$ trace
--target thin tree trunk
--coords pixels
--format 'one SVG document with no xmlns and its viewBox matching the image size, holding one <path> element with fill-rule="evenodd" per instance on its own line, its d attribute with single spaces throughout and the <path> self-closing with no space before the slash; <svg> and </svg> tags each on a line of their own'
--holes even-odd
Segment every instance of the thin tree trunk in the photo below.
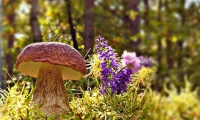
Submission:
<svg viewBox="0 0 200 120">
<path fill-rule="evenodd" d="M 13 48 L 14 38 L 14 34 L 10 34 L 8 40 L 8 46 L 7 46 L 9 51 L 6 56 L 7 64 L 7 73 L 8 71 L 7 76 L 7 80 L 12 78 L 9 77 L 12 77 L 13 73 L 13 58 L 11 50 Z"/>
<path fill-rule="evenodd" d="M 167 32 L 168 34 L 166 36 L 166 57 L 167 61 L 168 69 L 172 69 L 174 67 L 174 63 L 172 55 L 172 50 L 173 52 L 172 47 L 173 44 L 170 38 L 169 37 L 170 32 L 168 28 Z M 165 5 L 167 12 L 168 17 L 169 15 L 168 16 L 169 12 L 168 0 L 165 1 Z"/>
<path fill-rule="evenodd" d="M 139 18 L 139 8 L 138 10 L 139 2 L 141 0 L 130 0 L 129 3 L 130 10 L 132 10 L 137 13 L 137 14 L 134 20 L 129 17 L 130 21 L 131 21 L 130 23 L 130 27 L 131 35 L 137 35 L 139 32 L 140 16 Z M 139 47 L 139 46 L 141 42 L 140 38 L 138 38 L 135 40 L 130 42 L 131 48 L 131 50 L 137 52 L 137 54 L 140 54 Z"/>
<path fill-rule="evenodd" d="M 161 62 L 163 57 L 162 52 L 163 51 L 162 48 L 161 38 L 162 37 L 158 36 L 157 41 L 158 48 L 157 53 L 158 53 L 157 57 L 158 67 L 157 73 L 161 78 L 160 74 L 162 63 L 163 62 Z M 162 0 L 158 0 L 158 9 L 157 20 L 160 24 L 161 22 L 161 18 L 162 20 L 161 15 L 161 10 L 162 4 Z M 160 91 L 162 86 L 162 81 L 159 79 L 158 79 L 155 84 L 155 86 L 154 86 L 156 90 Z"/>
<path fill-rule="evenodd" d="M 84 32 L 84 52 L 87 53 L 88 51 L 88 54 L 92 54 L 93 52 L 94 36 L 94 27 L 93 29 L 94 15 L 93 9 L 94 7 L 94 0 L 86 0 L 85 3 L 85 14 L 84 21 L 85 25 Z"/>
<path fill-rule="evenodd" d="M 70 30 L 73 43 L 73 47 L 78 50 L 78 44 L 76 38 L 76 32 L 74 26 L 72 17 L 71 12 L 71 5 L 70 0 L 65 0 L 66 4 L 66 8 L 68 17 L 68 21 L 70 26 Z"/>
<path fill-rule="evenodd" d="M 180 56 L 178 58 L 178 67 L 179 69 L 182 65 L 182 58 L 183 44 L 183 40 L 179 40 L 177 44 L 178 44 L 178 51 Z M 183 27 L 185 24 L 185 18 L 186 20 L 185 13 L 185 7 L 184 9 L 185 4 L 185 0 L 181 0 L 180 3 L 181 1 L 181 12 L 180 10 L 181 18 L 181 23 Z"/>
<path fill-rule="evenodd" d="M 6 11 L 7 11 L 6 6 L 7 5 L 11 6 L 10 7 L 10 8 L 9 12 L 6 12 L 6 19 L 8 20 L 8 24 L 10 25 L 12 29 L 9 30 L 7 38 L 8 42 L 7 43 L 7 47 L 8 51 L 6 55 L 7 69 L 7 76 L 6 78 L 7 80 L 12 78 L 9 77 L 12 77 L 13 73 L 13 58 L 11 49 L 13 48 L 14 39 L 15 29 L 15 22 L 14 24 L 15 18 L 15 1 L 11 0 L 9 0 L 6 4 L 5 6 L 4 4 L 5 10 Z"/>
<path fill-rule="evenodd" d="M 144 0 L 145 9 L 144 14 L 144 19 L 146 28 L 147 27 L 149 26 L 149 17 L 148 19 L 149 15 L 149 0 Z"/>
<path fill-rule="evenodd" d="M 33 36 L 34 43 L 35 42 L 41 42 L 43 41 L 42 38 L 40 27 L 38 20 L 38 0 L 31 0 L 31 6 L 32 6 L 30 14 L 30 23 L 31 29 Z M 32 78 L 34 84 L 36 81 L 36 79 L 34 78 Z"/>
<path fill-rule="evenodd" d="M 162 48 L 161 39 L 159 36 L 157 41 L 158 43 L 157 42 L 158 46 L 158 55 L 157 60 L 159 65 L 158 68 L 158 72 L 160 70 L 162 55 Z M 162 4 L 162 0 L 158 0 L 158 9 L 157 20 L 160 24 L 161 20 L 161 10 Z"/>
<path fill-rule="evenodd" d="M 124 13 L 122 14 L 124 14 L 123 18 L 125 26 L 125 27 L 129 29 L 131 37 L 132 36 L 134 36 L 138 34 L 139 32 L 139 24 L 140 22 L 139 11 L 138 7 L 139 3 L 140 0 L 129 0 L 129 2 L 127 2 L 127 3 L 123 1 L 123 4 L 127 6 L 128 6 L 128 10 L 132 11 L 137 13 L 134 19 L 124 11 Z M 141 42 L 142 41 L 138 38 L 134 39 L 136 40 L 131 40 L 129 45 L 130 45 L 129 47 L 131 51 L 134 51 L 138 53 L 139 55 L 139 50 L 138 48 Z"/>
<path fill-rule="evenodd" d="M 180 39 L 177 43 L 178 50 L 176 51 L 178 52 L 177 55 L 178 55 L 177 62 L 177 69 L 182 69 L 183 57 L 184 56 L 183 53 L 183 39 Z M 186 20 L 185 11 L 185 0 L 181 0 L 180 2 L 181 6 L 180 13 L 179 13 L 181 17 L 181 24 L 184 28 L 185 26 L 185 18 Z M 178 77 L 179 79 L 183 79 L 184 77 L 183 78 L 184 71 L 183 70 L 180 72 L 178 72 Z M 184 30 L 183 33 L 184 35 Z"/>
<path fill-rule="evenodd" d="M 3 41 L 1 35 L 0 36 L 0 88 L 3 89 L 4 89 L 5 83 L 5 81 L 3 79 L 3 69 L 2 71 L 3 65 Z M 0 18 L 2 18 L 2 5 L 2 1 L 0 1 Z M 0 21 L 0 35 L 2 32 L 2 28 L 3 30 L 2 23 L 2 19 Z"/>
<path fill-rule="evenodd" d="M 42 37 L 40 27 L 38 21 L 38 0 L 31 0 L 32 8 L 31 7 L 30 19 L 30 23 L 33 36 L 34 42 L 42 42 Z"/>
<path fill-rule="evenodd" d="M 167 57 L 166 55 L 167 60 L 167 64 L 169 69 L 172 69 L 174 67 L 174 63 L 172 55 L 172 45 L 173 45 L 171 40 L 167 37 L 166 40 L 166 53 Z"/>
</svg>

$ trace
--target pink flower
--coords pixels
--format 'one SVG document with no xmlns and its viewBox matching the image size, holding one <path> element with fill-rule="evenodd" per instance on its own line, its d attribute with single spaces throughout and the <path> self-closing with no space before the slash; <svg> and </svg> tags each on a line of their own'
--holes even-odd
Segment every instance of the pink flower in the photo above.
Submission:
<svg viewBox="0 0 200 120">
<path fill-rule="evenodd" d="M 132 70 L 133 73 L 137 72 L 140 68 L 140 59 L 137 57 L 135 52 L 130 52 L 124 51 L 122 55 L 122 64 L 125 68 L 125 66 Z"/>
</svg>

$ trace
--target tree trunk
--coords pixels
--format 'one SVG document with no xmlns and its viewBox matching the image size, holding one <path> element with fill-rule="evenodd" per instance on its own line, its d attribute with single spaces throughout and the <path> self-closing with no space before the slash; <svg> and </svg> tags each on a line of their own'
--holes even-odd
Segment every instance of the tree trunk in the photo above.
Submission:
<svg viewBox="0 0 200 120">
<path fill-rule="evenodd" d="M 149 26 L 149 17 L 148 19 L 149 13 L 149 0 L 144 0 L 145 9 L 144 14 L 144 19 L 146 28 L 147 27 Z"/>
<path fill-rule="evenodd" d="M 14 40 L 15 28 L 15 22 L 14 24 L 15 18 L 15 1 L 11 0 L 7 1 L 9 2 L 5 2 L 4 6 L 4 10 L 6 15 L 6 18 L 8 22 L 8 24 L 10 27 L 10 28 L 7 32 L 6 30 L 7 34 L 6 39 L 8 40 L 7 44 L 7 48 L 8 50 L 6 55 L 7 69 L 7 76 L 6 78 L 7 80 L 12 78 L 9 77 L 12 77 L 13 73 L 13 61 L 12 50 L 11 50 L 13 47 Z M 9 9 L 6 7 L 9 6 Z"/>
<path fill-rule="evenodd" d="M 158 55 L 157 56 L 158 68 L 157 73 L 160 77 L 161 78 L 160 74 L 162 63 L 163 54 L 162 53 L 163 49 L 162 51 L 161 35 L 159 35 L 157 39 L 158 50 L 157 51 Z M 157 22 L 160 23 L 161 23 L 161 14 L 162 0 L 158 0 L 158 7 Z M 162 80 L 158 79 L 155 84 L 155 86 L 154 86 L 157 91 L 160 91 L 162 86 Z"/>
<path fill-rule="evenodd" d="M 74 26 L 72 17 L 71 12 L 71 5 L 70 0 L 65 0 L 66 4 L 66 8 L 68 17 L 68 21 L 70 26 L 70 30 L 73 43 L 73 47 L 78 50 L 78 44 L 76 40 L 76 32 Z"/>
<path fill-rule="evenodd" d="M 32 8 L 31 7 L 30 19 L 30 23 L 33 36 L 34 42 L 42 42 L 42 37 L 40 27 L 38 21 L 38 16 L 37 18 L 38 14 L 38 0 L 31 0 Z"/>
<path fill-rule="evenodd" d="M 129 14 L 128 15 L 126 11 L 124 11 L 124 13 L 123 17 L 124 23 L 126 28 L 129 29 L 131 37 L 132 36 L 134 36 L 138 34 L 139 32 L 139 25 L 140 21 L 139 12 L 138 6 L 139 4 L 139 0 L 129 0 L 129 2 L 125 3 L 125 2 L 123 3 L 127 5 L 125 6 L 128 6 L 128 11 L 135 12 L 136 12 L 136 15 L 134 19 L 132 18 L 131 17 Z M 129 47 L 131 51 L 134 51 L 138 53 L 139 55 L 139 46 L 141 42 L 141 41 L 137 36 L 136 39 L 130 41 Z"/>
<path fill-rule="evenodd" d="M 172 45 L 173 45 L 172 42 L 168 37 L 167 35 L 166 42 L 166 55 L 167 61 L 168 69 L 172 69 L 174 67 L 174 63 L 172 55 L 172 48 L 173 50 Z"/>
<path fill-rule="evenodd" d="M 165 35 L 166 39 L 166 57 L 168 68 L 168 69 L 172 69 L 174 67 L 174 63 L 172 55 L 174 54 L 172 54 L 173 52 L 172 48 L 173 50 L 172 44 L 173 46 L 173 44 L 170 38 L 169 37 L 170 31 L 168 28 L 167 33 L 166 37 Z M 169 15 L 169 11 L 168 0 L 166 0 L 165 3 L 165 7 L 167 12 L 167 16 L 169 16 L 168 13 Z"/>
<path fill-rule="evenodd" d="M 0 36 L 0 88 L 2 89 L 6 88 L 4 87 L 5 85 L 5 81 L 3 79 L 3 69 L 2 71 L 3 67 L 3 41 L 1 35 Z M 2 1 L 0 1 L 0 18 L 2 18 Z M 2 19 L 0 19 L 0 35 L 2 32 L 3 27 L 2 24 Z"/>
<path fill-rule="evenodd" d="M 130 9 L 136 12 L 137 12 L 136 18 L 134 20 L 129 17 L 130 21 L 131 21 L 130 23 L 130 27 L 131 35 L 134 35 L 132 36 L 139 34 L 139 26 L 140 22 L 139 11 L 138 7 L 139 3 L 140 0 L 130 0 L 129 5 Z M 137 37 L 135 40 L 130 42 L 132 52 L 133 51 L 134 51 L 138 54 L 140 54 L 139 47 L 139 46 L 141 42 L 140 38 Z"/>
<path fill-rule="evenodd" d="M 179 53 L 178 62 L 178 67 L 179 69 L 182 65 L 182 58 L 183 54 L 182 56 L 183 46 L 183 40 L 179 40 L 177 44 L 178 44 L 178 53 L 179 51 L 178 55 Z M 185 7 L 184 9 L 185 5 L 185 0 L 181 0 L 180 3 L 181 1 L 181 9 L 180 13 L 181 17 L 181 23 L 184 28 L 185 25 L 185 18 L 186 20 L 185 13 Z"/>
<path fill-rule="evenodd" d="M 6 56 L 7 60 L 6 58 L 7 62 L 7 73 L 8 71 L 7 76 L 7 80 L 12 78 L 9 77 L 12 77 L 13 73 L 13 58 L 11 49 L 13 48 L 14 38 L 14 34 L 10 34 L 8 40 L 8 46 L 7 46 L 9 51 L 8 52 Z"/>
<path fill-rule="evenodd" d="M 178 58 L 177 59 L 177 67 L 178 69 L 182 69 L 183 58 L 184 54 L 183 56 L 183 41 L 185 40 L 181 39 L 177 42 L 178 51 L 177 49 L 178 54 L 177 52 L 178 57 L 177 55 Z M 185 25 L 185 18 L 186 20 L 185 11 L 185 0 L 181 0 L 180 2 L 181 6 L 180 13 L 179 13 L 181 17 L 181 24 L 184 29 Z M 184 71 L 182 70 L 182 71 L 178 73 L 178 77 L 179 79 L 183 79 L 184 77 L 183 78 Z M 184 34 L 185 31 L 181 32 Z"/>
<path fill-rule="evenodd" d="M 159 65 L 158 66 L 158 72 L 160 70 L 161 66 L 161 60 L 163 56 L 162 55 L 162 50 L 161 37 L 159 36 L 157 40 L 158 49 L 158 53 L 157 60 Z M 157 20 L 160 24 L 161 20 L 161 10 L 162 4 L 162 0 L 159 0 L 158 3 L 158 9 Z"/>
<path fill-rule="evenodd" d="M 37 42 L 41 42 L 43 41 L 42 38 L 40 27 L 38 20 L 38 0 L 31 0 L 31 6 L 32 6 L 30 14 L 30 23 L 31 29 L 33 36 L 34 43 Z M 36 79 L 34 78 L 32 78 L 34 84 L 36 81 Z"/>
<path fill-rule="evenodd" d="M 93 10 L 94 6 L 94 0 L 86 0 L 85 3 L 85 14 L 84 21 L 85 25 L 84 32 L 84 52 L 87 53 L 88 51 L 88 54 L 92 54 L 93 52 L 94 36 L 94 32 L 93 32 L 94 30 L 93 26 L 94 18 L 94 14 Z"/>
</svg>

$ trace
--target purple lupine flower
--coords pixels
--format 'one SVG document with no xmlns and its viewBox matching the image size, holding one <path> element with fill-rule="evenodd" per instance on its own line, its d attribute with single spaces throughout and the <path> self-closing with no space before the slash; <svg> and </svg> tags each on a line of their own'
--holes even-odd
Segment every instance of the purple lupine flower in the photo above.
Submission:
<svg viewBox="0 0 200 120">
<path fill-rule="evenodd" d="M 141 68 L 140 63 L 140 59 L 137 57 L 135 52 L 130 52 L 124 51 L 124 53 L 122 55 L 122 64 L 125 68 L 125 66 L 132 70 L 133 73 L 135 73 Z"/>
<path fill-rule="evenodd" d="M 110 87 L 112 89 L 113 87 L 111 83 L 112 79 L 113 79 L 117 72 L 116 72 L 118 68 L 119 65 L 118 65 L 116 57 L 116 53 L 114 53 L 114 51 L 109 45 L 108 47 L 108 42 L 103 38 L 99 36 L 97 40 L 95 41 L 98 43 L 96 47 L 98 48 L 97 53 L 99 58 L 102 62 L 101 63 L 102 71 L 101 69 L 101 74 L 102 80 L 103 80 L 101 93 L 104 94 L 102 93 L 107 93 L 106 86 Z"/>
<path fill-rule="evenodd" d="M 101 61 L 101 67 L 102 69 L 100 75 L 101 73 L 101 78 L 103 82 L 102 81 L 101 87 L 100 94 L 106 94 L 108 93 L 107 89 L 110 89 L 112 94 L 115 93 L 120 94 L 126 91 L 127 91 L 127 84 L 130 82 L 131 78 L 131 74 L 133 74 L 137 72 L 141 67 L 142 66 L 146 66 L 150 65 L 150 63 L 148 59 L 144 59 L 141 57 L 137 57 L 135 53 L 133 53 L 125 51 L 122 56 L 122 62 L 123 68 L 118 67 L 120 66 L 118 62 L 116 57 L 117 55 L 112 48 L 113 47 L 108 46 L 108 42 L 103 38 L 99 36 L 97 40 L 96 39 L 97 44 L 96 47 L 98 56 Z"/>
<path fill-rule="evenodd" d="M 150 58 L 146 58 L 146 57 L 141 56 L 139 57 L 140 61 L 140 65 L 146 67 L 151 67 L 152 66 L 152 62 Z"/>
</svg>

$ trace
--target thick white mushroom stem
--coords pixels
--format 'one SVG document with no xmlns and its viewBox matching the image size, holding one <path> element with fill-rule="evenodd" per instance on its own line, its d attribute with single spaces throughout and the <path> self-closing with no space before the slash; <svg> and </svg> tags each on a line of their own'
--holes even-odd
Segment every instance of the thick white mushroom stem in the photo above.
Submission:
<svg viewBox="0 0 200 120">
<path fill-rule="evenodd" d="M 62 77 L 62 75 L 60 69 L 55 65 L 45 64 L 43 65 L 42 65 L 39 71 L 36 83 L 36 87 L 33 97 L 34 102 L 40 105 L 40 110 L 48 115 L 55 113 L 56 114 L 64 113 L 69 111 L 69 107 L 68 100 L 65 87 L 64 88 L 64 83 Z"/>
</svg>

